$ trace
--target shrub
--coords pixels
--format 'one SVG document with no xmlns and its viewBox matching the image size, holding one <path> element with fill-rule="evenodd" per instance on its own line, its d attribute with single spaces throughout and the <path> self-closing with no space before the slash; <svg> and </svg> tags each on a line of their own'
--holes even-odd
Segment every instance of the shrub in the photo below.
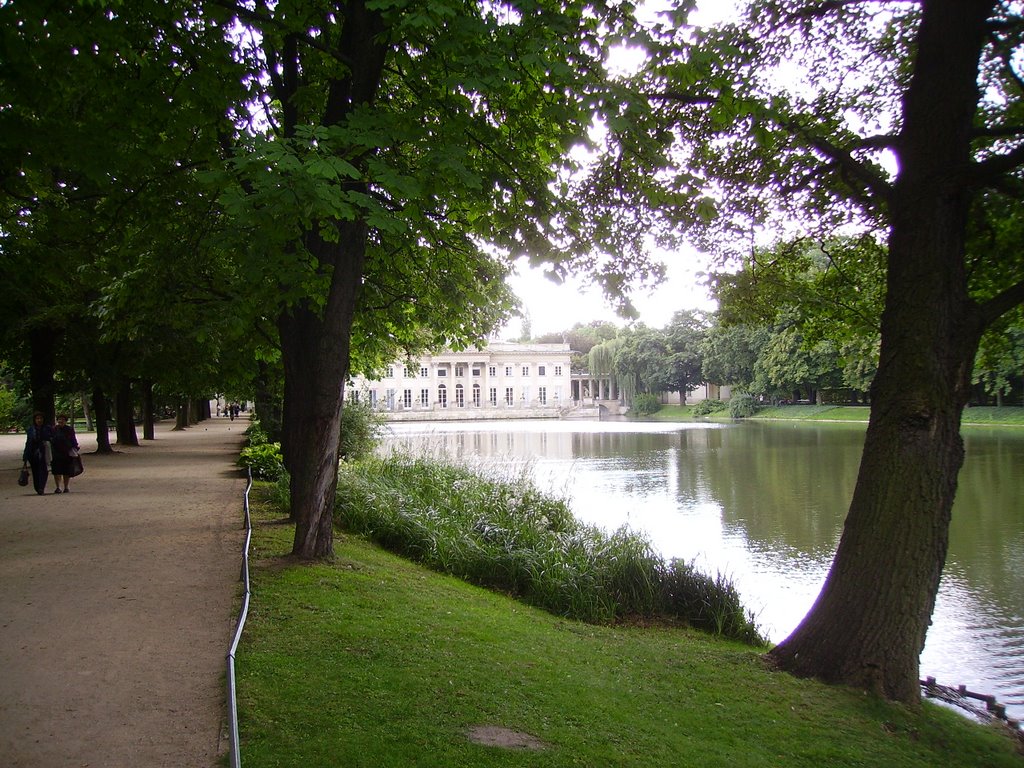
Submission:
<svg viewBox="0 0 1024 768">
<path fill-rule="evenodd" d="M 649 394 L 639 394 L 633 400 L 633 409 L 636 414 L 642 416 L 650 415 L 655 413 L 661 409 L 661 405 L 656 396 Z"/>
<path fill-rule="evenodd" d="M 728 406 L 723 401 L 715 399 L 705 399 L 695 405 L 692 412 L 696 416 L 704 416 L 725 410 Z"/>
<path fill-rule="evenodd" d="M 255 478 L 272 481 L 277 481 L 284 473 L 284 468 L 280 445 L 279 443 L 264 443 L 257 445 L 249 445 L 241 450 L 237 463 L 241 467 L 248 467 Z"/>
<path fill-rule="evenodd" d="M 756 625 L 745 616 L 735 588 L 720 576 L 714 580 L 674 561 L 668 567 L 646 538 L 622 528 L 610 534 L 576 520 L 566 501 L 537 490 L 524 469 L 518 476 L 503 478 L 481 476 L 466 467 L 432 459 L 393 455 L 385 459 L 375 458 L 340 467 L 334 517 L 346 530 L 365 535 L 384 547 L 438 570 L 512 595 L 558 615 L 591 622 L 610 622 L 618 619 L 672 617 L 718 634 L 763 645 Z"/>
<path fill-rule="evenodd" d="M 269 438 L 267 433 L 258 419 L 253 419 L 250 423 L 249 427 L 245 430 L 248 446 L 254 446 L 263 445 L 269 443 Z"/>
<path fill-rule="evenodd" d="M 753 616 L 744 609 L 739 594 L 732 583 L 720 573 L 714 578 L 697 571 L 692 565 L 674 558 L 663 572 L 661 581 L 662 591 L 661 600 L 667 614 L 685 617 L 692 626 L 755 645 L 765 645 L 766 641 L 758 630 Z"/>
<path fill-rule="evenodd" d="M 732 397 L 729 402 L 729 410 L 731 418 L 745 418 L 755 415 L 757 411 L 757 406 L 753 396 L 749 394 L 737 394 Z"/>
<path fill-rule="evenodd" d="M 339 458 L 348 462 L 356 461 L 371 455 L 378 445 L 380 432 L 386 420 L 382 413 L 373 409 L 367 402 L 348 402 L 343 405 L 341 417 L 341 430 L 339 440 Z"/>
</svg>

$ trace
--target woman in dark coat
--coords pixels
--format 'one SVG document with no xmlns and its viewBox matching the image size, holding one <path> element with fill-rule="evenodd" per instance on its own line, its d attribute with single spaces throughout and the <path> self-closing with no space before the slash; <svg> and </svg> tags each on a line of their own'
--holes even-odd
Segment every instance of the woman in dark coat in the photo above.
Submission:
<svg viewBox="0 0 1024 768">
<path fill-rule="evenodd" d="M 23 461 L 26 468 L 31 467 L 34 488 L 39 496 L 44 493 L 48 477 L 48 453 L 52 451 L 50 443 L 53 437 L 53 429 L 45 423 L 45 416 L 40 412 L 35 412 L 33 416 L 33 423 L 28 427 L 26 444 L 23 454 Z"/>
<path fill-rule="evenodd" d="M 68 483 L 74 471 L 72 466 L 73 456 L 78 454 L 79 445 L 75 432 L 72 426 L 68 424 L 68 416 L 60 413 L 57 417 L 57 426 L 53 429 L 52 450 L 53 456 L 51 466 L 56 486 L 55 493 L 69 493 Z M 63 491 L 60 485 L 63 481 Z"/>
</svg>

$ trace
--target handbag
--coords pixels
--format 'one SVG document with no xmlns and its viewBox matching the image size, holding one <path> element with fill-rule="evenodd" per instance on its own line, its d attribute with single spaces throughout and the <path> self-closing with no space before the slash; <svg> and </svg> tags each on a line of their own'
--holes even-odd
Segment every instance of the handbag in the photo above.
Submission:
<svg viewBox="0 0 1024 768">
<path fill-rule="evenodd" d="M 20 471 L 18 478 L 18 486 L 27 486 L 29 481 L 29 470 L 23 467 Z"/>
<path fill-rule="evenodd" d="M 69 477 L 76 477 L 80 475 L 84 472 L 84 468 L 81 457 L 77 453 L 70 457 L 70 468 Z"/>
</svg>

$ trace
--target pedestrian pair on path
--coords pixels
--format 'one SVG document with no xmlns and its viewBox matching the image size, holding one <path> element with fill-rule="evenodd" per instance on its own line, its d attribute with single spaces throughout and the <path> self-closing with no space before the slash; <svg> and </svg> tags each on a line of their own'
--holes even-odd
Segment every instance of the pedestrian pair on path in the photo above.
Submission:
<svg viewBox="0 0 1024 768">
<path fill-rule="evenodd" d="M 23 454 L 24 469 L 30 469 L 34 488 L 39 495 L 44 494 L 48 479 L 48 474 L 52 470 L 56 487 L 54 493 L 69 493 L 69 479 L 82 473 L 82 465 L 79 453 L 79 444 L 73 427 L 68 422 L 67 414 L 58 414 L 56 427 L 46 424 L 45 416 L 39 411 L 33 414 L 33 423 L 28 428 L 25 448 Z"/>
</svg>

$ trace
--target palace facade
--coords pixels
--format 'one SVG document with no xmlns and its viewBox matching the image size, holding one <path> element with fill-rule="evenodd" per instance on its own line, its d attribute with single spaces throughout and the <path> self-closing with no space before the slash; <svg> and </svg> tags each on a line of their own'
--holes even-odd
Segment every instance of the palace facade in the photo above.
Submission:
<svg viewBox="0 0 1024 768">
<path fill-rule="evenodd" d="M 397 420 L 434 419 L 529 418 L 557 418 L 566 416 L 573 407 L 569 344 L 565 343 L 526 343 L 493 342 L 483 348 L 423 355 L 416 359 L 397 361 L 385 368 L 380 379 L 352 377 L 348 397 L 356 402 L 366 400 L 375 407 L 388 412 L 390 418 Z"/>
</svg>

